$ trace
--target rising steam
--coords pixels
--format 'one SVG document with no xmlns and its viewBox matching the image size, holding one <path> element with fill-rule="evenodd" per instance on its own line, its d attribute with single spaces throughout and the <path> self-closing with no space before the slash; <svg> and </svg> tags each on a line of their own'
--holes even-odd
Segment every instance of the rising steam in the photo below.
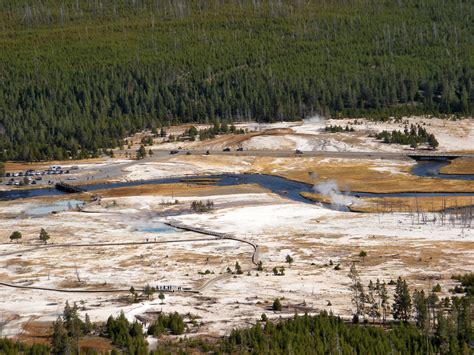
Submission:
<svg viewBox="0 0 474 355">
<path fill-rule="evenodd" d="M 313 192 L 329 197 L 333 206 L 338 207 L 345 207 L 352 204 L 354 201 L 354 197 L 343 193 L 339 189 L 336 181 L 332 180 L 320 183 L 313 186 Z"/>
</svg>

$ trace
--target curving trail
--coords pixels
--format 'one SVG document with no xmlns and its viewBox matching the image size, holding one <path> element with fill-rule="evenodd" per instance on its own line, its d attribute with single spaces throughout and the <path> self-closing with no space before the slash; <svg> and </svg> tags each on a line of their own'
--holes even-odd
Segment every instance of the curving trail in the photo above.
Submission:
<svg viewBox="0 0 474 355">
<path fill-rule="evenodd" d="M 252 254 L 252 264 L 257 265 L 259 260 L 256 260 L 256 256 L 258 248 L 258 245 L 250 241 L 244 239 L 238 238 L 234 236 L 229 234 L 212 231 L 201 228 L 184 225 L 180 223 L 167 221 L 163 223 L 174 228 L 181 229 L 186 231 L 190 231 L 201 234 L 214 236 L 218 239 L 225 239 L 237 241 L 241 243 L 247 244 L 251 246 L 254 250 Z"/>
<path fill-rule="evenodd" d="M 25 289 L 36 290 L 49 291 L 65 293 L 111 293 L 130 292 L 130 290 L 128 289 L 118 289 L 98 290 L 89 290 L 81 289 L 77 290 L 71 289 L 65 289 L 51 288 L 31 286 L 25 286 L 17 285 L 1 282 L 0 281 L 0 285 L 2 286 L 19 289 Z M 143 290 L 139 290 L 137 291 L 141 291 Z"/>
<path fill-rule="evenodd" d="M 9 252 L 0 254 L 0 257 L 31 252 L 44 249 L 57 248 L 70 248 L 93 247 L 125 246 L 136 245 L 143 245 L 166 244 L 174 243 L 197 242 L 223 240 L 232 240 L 249 245 L 253 248 L 251 260 L 254 265 L 258 265 L 257 255 L 258 245 L 250 241 L 232 236 L 233 235 L 203 229 L 195 227 L 189 226 L 174 222 L 163 222 L 172 227 L 186 231 L 190 231 L 201 234 L 211 236 L 211 237 L 195 239 L 186 239 L 162 241 L 128 242 L 106 243 L 81 243 L 73 244 L 69 243 L 65 244 L 47 244 L 26 249 Z M 66 289 L 16 285 L 3 282 L 0 282 L 0 286 L 21 289 L 26 289 L 67 293 L 114 293 L 129 292 L 129 289 L 110 289 L 104 290 L 90 289 L 92 290 L 81 289 L 77 290 L 73 289 Z M 179 292 L 194 293 L 200 292 L 218 281 L 232 277 L 232 274 L 223 274 L 207 281 L 201 286 L 193 290 L 183 290 Z M 250 270 L 243 270 L 245 272 Z"/>
<path fill-rule="evenodd" d="M 238 241 L 238 242 L 250 245 L 253 249 L 251 260 L 254 265 L 258 265 L 257 254 L 258 256 L 258 245 L 250 241 L 243 239 L 235 237 L 229 234 L 206 230 L 206 229 L 184 225 L 184 224 L 173 222 L 163 222 L 172 227 L 201 234 L 214 236 L 220 239 L 224 239 Z M 195 291 L 200 292 L 214 284 L 219 281 L 230 278 L 234 275 L 230 273 L 226 273 L 206 281 L 203 285 L 195 289 Z M 243 273 L 250 271 L 251 270 L 243 270 L 242 269 Z"/>
<path fill-rule="evenodd" d="M 44 249 L 57 248 L 63 248 L 70 247 L 74 248 L 81 247 L 98 247 L 119 246 L 142 245 L 164 244 L 179 243 L 190 242 L 194 242 L 209 241 L 218 240 L 218 238 L 200 238 L 198 239 L 191 239 L 169 240 L 165 241 L 131 242 L 103 243 L 83 243 L 73 244 L 69 243 L 65 244 L 48 244 L 39 246 L 32 248 L 9 252 L 0 254 L 0 256 L 7 256 L 17 254 L 23 254 L 28 252 L 40 250 Z"/>
<path fill-rule="evenodd" d="M 63 244 L 48 244 L 36 247 L 8 253 L 0 254 L 0 256 L 6 256 L 45 249 L 71 247 L 99 247 L 118 246 L 141 245 L 166 244 L 175 243 L 195 242 L 212 241 L 218 240 L 220 238 L 211 238 L 187 239 L 163 241 L 139 242 L 102 243 Z M 51 288 L 32 286 L 26 286 L 18 285 L 2 282 L 0 282 L 0 286 L 1 286 L 19 289 L 27 289 L 67 293 L 111 293 L 130 292 L 130 289 L 108 289 L 104 290 L 90 289 L 91 290 L 83 289 L 69 289 Z M 196 290 L 182 290 L 178 292 L 196 293 Z M 176 292 L 172 290 L 159 290 L 162 292 Z M 139 291 L 144 291 L 141 289 L 136 289 Z"/>
</svg>

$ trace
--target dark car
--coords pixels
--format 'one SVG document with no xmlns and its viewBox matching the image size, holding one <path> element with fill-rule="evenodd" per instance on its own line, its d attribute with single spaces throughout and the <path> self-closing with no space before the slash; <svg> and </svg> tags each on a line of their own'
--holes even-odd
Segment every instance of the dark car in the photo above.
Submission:
<svg viewBox="0 0 474 355">
<path fill-rule="evenodd" d="M 243 149 L 244 148 L 240 147 L 235 150 L 239 151 L 243 151 Z"/>
<path fill-rule="evenodd" d="M 170 154 L 177 154 L 180 152 L 177 150 L 172 150 L 171 149 Z"/>
<path fill-rule="evenodd" d="M 296 149 L 295 154 L 301 155 L 302 154 L 304 153 L 301 151 L 302 150 Z"/>
<path fill-rule="evenodd" d="M 223 151 L 226 152 L 230 152 L 230 148 L 226 147 L 228 148 L 224 148 Z"/>
</svg>

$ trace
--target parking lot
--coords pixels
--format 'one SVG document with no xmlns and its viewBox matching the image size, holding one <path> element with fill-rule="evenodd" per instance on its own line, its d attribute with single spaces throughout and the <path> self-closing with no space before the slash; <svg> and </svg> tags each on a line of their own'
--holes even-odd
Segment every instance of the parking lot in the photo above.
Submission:
<svg viewBox="0 0 474 355">
<path fill-rule="evenodd" d="M 6 172 L 4 178 L 4 184 L 8 186 L 18 186 L 16 187 L 31 185 L 49 185 L 53 184 L 59 180 L 67 180 L 72 181 L 78 179 L 74 176 L 70 175 L 71 174 L 79 169 L 78 166 L 64 167 L 53 165 L 44 170 L 39 170 L 29 169 L 25 171 Z M 63 176 L 67 174 L 67 177 Z"/>
</svg>

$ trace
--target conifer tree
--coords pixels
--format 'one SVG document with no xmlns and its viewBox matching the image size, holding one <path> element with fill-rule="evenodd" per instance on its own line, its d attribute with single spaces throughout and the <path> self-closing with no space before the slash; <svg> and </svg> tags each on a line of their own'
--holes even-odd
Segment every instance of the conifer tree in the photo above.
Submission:
<svg viewBox="0 0 474 355">
<path fill-rule="evenodd" d="M 411 312 L 412 306 L 411 299 L 407 283 L 399 277 L 397 280 L 394 296 L 394 302 L 392 306 L 392 315 L 395 320 L 400 320 L 404 322 L 408 322 L 411 316 Z"/>
<path fill-rule="evenodd" d="M 43 242 L 45 243 L 43 244 L 47 244 L 47 242 L 50 238 L 50 237 L 46 230 L 42 228 L 41 228 L 39 236 L 39 239 Z"/>
<path fill-rule="evenodd" d="M 427 300 L 425 294 L 423 290 L 419 291 L 415 290 L 413 294 L 413 303 L 415 314 L 415 321 L 417 326 L 425 332 L 428 328 L 428 323 L 427 325 L 428 317 L 428 313 Z"/>
<path fill-rule="evenodd" d="M 10 236 L 10 240 L 12 241 L 16 241 L 18 243 L 19 241 L 22 237 L 22 233 L 18 231 L 14 231 Z"/>
</svg>

